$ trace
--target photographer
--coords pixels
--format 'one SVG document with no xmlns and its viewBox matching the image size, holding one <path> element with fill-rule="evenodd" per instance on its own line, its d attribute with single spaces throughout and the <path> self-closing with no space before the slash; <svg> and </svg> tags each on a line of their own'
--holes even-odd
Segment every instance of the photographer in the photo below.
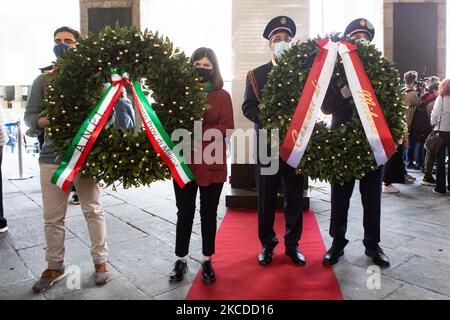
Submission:
<svg viewBox="0 0 450 320">
<path fill-rule="evenodd" d="M 435 100 L 437 99 L 439 87 L 439 82 L 430 85 L 428 89 L 428 93 L 421 98 L 421 104 L 424 106 L 425 110 L 422 117 L 427 123 L 423 126 L 428 130 L 424 134 L 426 139 L 432 130 L 430 121 L 432 112 L 434 107 Z M 422 180 L 422 185 L 427 186 L 436 186 L 436 181 L 432 175 L 433 167 L 435 163 L 435 155 L 431 154 L 430 152 L 426 152 L 425 161 L 425 174 Z"/>
<path fill-rule="evenodd" d="M 407 169 L 418 169 L 420 166 L 414 164 L 414 159 L 415 149 L 418 142 L 411 133 L 412 125 L 413 120 L 415 111 L 419 103 L 419 98 L 417 93 L 415 89 L 415 85 L 418 78 L 418 75 L 416 71 L 412 70 L 404 74 L 405 87 L 402 92 L 404 96 L 404 103 L 407 109 L 406 116 L 406 120 L 408 131 L 408 145 L 409 143 L 407 154 Z"/>
</svg>

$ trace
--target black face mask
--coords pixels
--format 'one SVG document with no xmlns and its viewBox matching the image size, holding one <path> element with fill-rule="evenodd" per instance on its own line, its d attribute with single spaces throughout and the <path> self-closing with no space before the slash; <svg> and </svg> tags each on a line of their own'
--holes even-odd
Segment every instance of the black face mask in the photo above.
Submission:
<svg viewBox="0 0 450 320">
<path fill-rule="evenodd" d="M 212 69 L 196 68 L 197 72 L 203 79 L 200 80 L 201 83 L 207 83 L 211 81 L 213 77 L 213 71 Z"/>
</svg>

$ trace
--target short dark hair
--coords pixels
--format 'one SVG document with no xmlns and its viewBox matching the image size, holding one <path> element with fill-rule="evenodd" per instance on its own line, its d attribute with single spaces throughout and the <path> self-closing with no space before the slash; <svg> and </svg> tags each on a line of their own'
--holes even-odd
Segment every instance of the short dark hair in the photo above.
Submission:
<svg viewBox="0 0 450 320">
<path fill-rule="evenodd" d="M 73 34 L 75 39 L 78 40 L 80 37 L 80 32 L 72 28 L 65 26 L 64 26 L 55 30 L 54 35 L 54 39 L 58 33 L 63 32 L 68 32 Z"/>
<path fill-rule="evenodd" d="M 439 83 L 434 83 L 430 85 L 428 89 L 429 93 L 430 92 L 438 91 L 439 89 Z"/>
<path fill-rule="evenodd" d="M 222 77 L 217 57 L 215 53 L 212 49 L 204 47 L 203 47 L 194 51 L 192 55 L 190 60 L 190 64 L 192 65 L 197 61 L 202 59 L 206 57 L 212 64 L 213 66 L 213 77 L 211 82 L 214 90 L 218 90 L 223 88 L 224 84 L 223 77 Z"/>
</svg>

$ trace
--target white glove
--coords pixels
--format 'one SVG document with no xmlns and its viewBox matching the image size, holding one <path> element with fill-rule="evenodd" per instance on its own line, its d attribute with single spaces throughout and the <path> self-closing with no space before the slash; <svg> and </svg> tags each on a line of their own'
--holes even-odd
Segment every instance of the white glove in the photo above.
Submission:
<svg viewBox="0 0 450 320">
<path fill-rule="evenodd" d="M 348 85 L 344 86 L 341 90 L 341 95 L 346 99 L 348 99 L 352 97 L 352 94 L 350 89 Z"/>
</svg>

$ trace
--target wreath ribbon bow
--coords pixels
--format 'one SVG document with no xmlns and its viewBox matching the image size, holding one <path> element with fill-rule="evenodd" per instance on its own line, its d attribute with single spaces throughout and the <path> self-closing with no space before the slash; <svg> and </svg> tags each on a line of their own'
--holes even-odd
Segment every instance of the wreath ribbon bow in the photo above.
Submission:
<svg viewBox="0 0 450 320">
<path fill-rule="evenodd" d="M 128 83 L 129 83 L 129 74 L 125 72 L 124 72 L 121 74 L 115 73 L 115 71 L 112 71 L 111 80 L 113 86 L 115 86 L 121 83 L 123 84 Z"/>
<path fill-rule="evenodd" d="M 138 110 L 148 137 L 155 151 L 167 165 L 171 172 L 173 177 L 181 188 L 190 182 L 195 179 L 184 159 L 177 153 L 173 151 L 175 146 L 169 135 L 158 118 L 154 110 L 142 90 L 138 81 L 131 81 L 128 73 L 122 71 L 118 74 L 116 70 L 111 69 L 111 84 L 102 98 L 82 125 L 72 142 L 66 154 L 64 159 L 52 177 L 52 183 L 60 187 L 64 192 L 68 191 L 74 179 L 85 162 L 102 129 L 105 125 L 112 111 L 120 96 L 123 86 L 127 84 L 130 85 L 136 107 Z"/>
<path fill-rule="evenodd" d="M 344 41 L 335 42 L 328 39 L 324 39 L 316 41 L 320 48 L 312 66 L 299 102 L 280 151 L 281 158 L 293 168 L 298 168 L 310 140 L 331 80 L 338 54 L 342 59 L 349 86 L 361 121 L 378 166 L 384 165 L 396 151 L 396 146 L 371 83 L 363 66 L 355 45 Z"/>
</svg>

